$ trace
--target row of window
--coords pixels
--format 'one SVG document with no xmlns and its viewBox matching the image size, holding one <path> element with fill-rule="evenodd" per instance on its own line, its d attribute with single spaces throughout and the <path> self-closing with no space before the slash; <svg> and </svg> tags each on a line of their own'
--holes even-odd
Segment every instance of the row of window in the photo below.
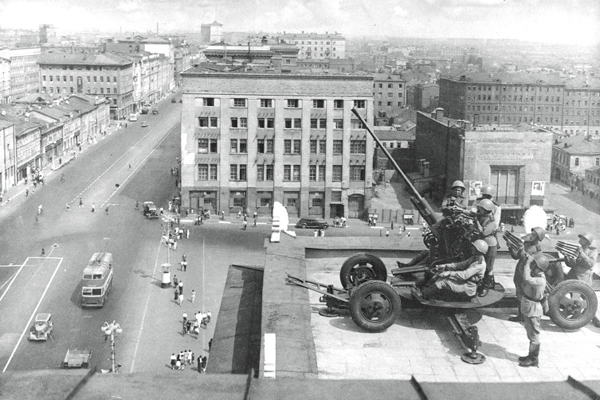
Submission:
<svg viewBox="0 0 600 400">
<path fill-rule="evenodd" d="M 502 91 L 517 92 L 522 92 L 537 91 L 534 89 L 539 88 L 538 92 L 543 92 L 543 88 L 541 88 L 534 86 L 502 86 Z M 481 86 L 468 86 L 466 90 L 479 91 L 492 91 L 493 88 L 496 92 L 500 90 L 500 86 L 490 86 L 485 85 Z M 552 92 L 552 93 L 556 92 L 561 93 L 563 88 L 557 87 L 545 87 L 547 93 Z"/>
<path fill-rule="evenodd" d="M 302 100 L 298 99 L 286 99 L 285 102 L 286 108 L 302 108 Z M 213 98 L 202 98 L 202 105 L 206 107 L 220 106 L 219 99 Z M 247 108 L 247 99 L 243 98 L 235 98 L 231 100 L 234 108 Z M 326 106 L 326 100 L 322 99 L 312 100 L 312 108 L 319 109 L 324 109 Z M 260 108 L 273 108 L 274 100 L 272 99 L 260 99 Z M 336 99 L 332 101 L 334 109 L 344 109 L 344 100 Z M 366 106 L 366 100 L 354 100 L 354 108 L 364 109 Z"/>
<path fill-rule="evenodd" d="M 95 76 L 91 77 L 92 76 L 87 76 L 87 82 L 92 82 L 92 78 L 93 78 L 93 82 L 104 82 L 104 76 L 98 76 L 100 77 Z M 61 82 L 61 76 L 57 75 L 55 77 L 51 75 L 48 76 L 48 81 L 51 82 L 55 81 L 56 82 Z M 111 82 L 111 77 L 107 75 L 106 80 L 106 82 L 109 83 Z M 62 76 L 62 82 L 67 82 L 67 76 Z M 46 76 L 47 75 L 43 75 L 42 77 L 42 81 L 45 82 L 47 81 Z M 73 76 L 69 76 L 69 81 L 73 83 L 74 78 Z M 117 84 L 117 77 L 115 76 L 113 77 L 113 82 Z"/>
<path fill-rule="evenodd" d="M 388 102 L 387 101 L 386 106 L 391 107 L 393 106 L 393 102 Z M 398 102 L 397 105 L 398 107 L 402 107 L 402 102 Z M 383 102 L 379 101 L 378 104 L 378 106 L 383 106 Z"/>
<path fill-rule="evenodd" d="M 198 126 L 201 128 L 219 128 L 219 121 L 217 117 L 198 117 Z M 302 129 L 302 118 L 284 118 L 284 129 Z M 248 126 L 246 117 L 233 117 L 230 119 L 231 123 L 231 128 L 237 128 L 246 129 Z M 327 121 L 326 118 L 310 118 L 310 125 L 311 129 L 326 129 L 327 125 Z M 274 118 L 258 118 L 258 128 L 274 128 Z M 351 120 L 351 129 L 366 129 L 365 125 L 359 120 Z M 344 127 L 343 119 L 333 119 L 333 129 L 343 129 Z"/>
<path fill-rule="evenodd" d="M 203 154 L 218 153 L 218 139 L 202 138 L 198 140 L 198 153 Z M 284 139 L 284 154 L 301 154 L 301 140 L 297 139 Z M 257 139 L 257 153 L 262 154 L 274 154 L 274 139 Z M 248 151 L 247 139 L 230 139 L 230 153 L 237 153 L 246 154 Z M 326 139 L 310 140 L 310 154 L 326 154 Z M 366 140 L 350 140 L 350 154 L 366 154 Z M 343 140 L 333 140 L 332 146 L 332 151 L 334 155 L 338 155 L 342 154 L 343 148 Z"/>
<path fill-rule="evenodd" d="M 535 96 L 527 96 L 519 95 L 518 98 L 516 94 L 514 97 L 511 95 L 502 95 L 502 101 L 531 101 L 531 102 L 535 101 Z M 478 100 L 485 101 L 492 101 L 492 95 L 467 95 L 467 100 L 469 101 L 473 100 L 474 101 Z M 555 97 L 553 96 L 545 96 L 545 102 L 560 102 L 560 96 Z M 499 101 L 499 95 L 494 95 L 494 101 Z M 542 96 L 537 97 L 538 102 L 544 101 Z"/>
<path fill-rule="evenodd" d="M 394 83 L 388 83 L 387 86 L 387 88 L 393 88 Z M 398 85 L 397 83 L 398 88 L 403 88 L 403 83 L 399 83 Z M 379 83 L 378 86 L 379 88 L 383 88 L 383 84 L 381 83 Z M 373 85 L 374 89 L 376 87 L 376 83 L 374 83 Z"/>
<path fill-rule="evenodd" d="M 72 86 L 68 88 L 63 86 L 62 91 L 60 87 L 42 87 L 42 92 L 47 93 L 75 93 L 75 88 Z M 94 94 L 111 94 L 111 88 L 106 88 L 106 92 L 104 88 L 87 88 L 87 94 L 92 94 L 92 89 Z M 112 94 L 117 94 L 118 92 L 117 88 L 112 88 Z M 78 93 L 82 93 L 82 91 L 78 91 Z"/>
<path fill-rule="evenodd" d="M 388 92 L 388 97 L 394 97 L 394 93 L 392 92 Z M 398 93 L 396 94 L 398 98 L 402 98 L 403 96 L 403 94 L 402 93 Z M 378 95 L 379 97 L 383 97 L 383 93 L 381 92 L 379 92 Z"/>
<path fill-rule="evenodd" d="M 218 180 L 218 164 L 198 164 L 198 181 Z M 301 165 L 285 164 L 283 170 L 283 181 L 296 182 L 300 182 L 301 172 Z M 231 181 L 247 181 L 247 164 L 230 164 L 230 175 L 229 177 Z M 274 181 L 274 169 L 273 165 L 264 165 L 260 164 L 256 167 L 257 177 L 257 181 Z M 309 181 L 317 182 L 321 182 L 325 181 L 325 176 L 326 166 L 323 164 L 319 165 L 309 165 Z M 350 170 L 349 177 L 351 181 L 365 181 L 365 166 L 350 166 Z M 342 165 L 334 165 L 332 168 L 332 182 L 342 182 Z"/>
</svg>

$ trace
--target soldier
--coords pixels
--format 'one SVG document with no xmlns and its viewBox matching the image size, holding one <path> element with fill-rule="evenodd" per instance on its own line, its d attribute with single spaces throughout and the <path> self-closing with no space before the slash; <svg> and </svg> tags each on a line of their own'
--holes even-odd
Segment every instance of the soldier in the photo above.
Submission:
<svg viewBox="0 0 600 400">
<path fill-rule="evenodd" d="M 531 233 L 522 238 L 524 242 L 522 247 L 516 250 L 507 243 L 511 256 L 514 260 L 519 260 L 516 266 L 513 281 L 515 285 L 516 295 L 519 305 L 523 291 L 522 287 L 523 283 L 523 268 L 527 260 L 527 256 L 542 252 L 541 251 L 540 242 L 546 237 L 546 233 L 544 229 L 540 227 L 536 227 L 531 230 Z M 522 322 L 524 318 L 519 307 L 518 316 L 510 317 L 508 321 L 517 322 Z"/>
<path fill-rule="evenodd" d="M 578 234 L 580 248 L 577 258 L 566 256 L 566 265 L 571 268 L 565 277 L 567 279 L 574 279 L 582 281 L 592 285 L 592 275 L 593 277 L 592 269 L 596 261 L 598 254 L 597 249 L 591 245 L 594 239 L 591 233 Z"/>
<path fill-rule="evenodd" d="M 467 207 L 467 201 L 463 194 L 465 190 L 465 186 L 463 182 L 459 180 L 454 181 L 451 187 L 450 193 L 445 196 L 442 202 L 441 208 L 444 213 L 451 212 L 453 208 L 457 207 L 466 211 Z"/>
<path fill-rule="evenodd" d="M 544 271 L 549 267 L 549 261 L 543 253 L 539 252 L 532 255 L 526 255 L 527 259 L 523 267 L 523 277 L 522 294 L 520 302 L 520 311 L 523 316 L 523 320 L 527 335 L 530 342 L 528 356 L 519 357 L 519 366 L 526 367 L 538 367 L 539 363 L 538 359 L 540 351 L 540 324 L 541 318 L 544 313 L 542 303 L 544 300 L 544 292 L 546 285 L 546 281 Z"/>
<path fill-rule="evenodd" d="M 495 284 L 493 269 L 497 251 L 497 240 L 495 236 L 497 228 L 492 212 L 493 212 L 493 202 L 488 199 L 482 199 L 477 205 L 477 222 L 480 233 L 480 237 L 485 241 L 488 246 L 487 252 L 485 253 L 486 269 L 482 284 L 480 286 L 477 294 L 481 297 L 486 296 L 489 290 L 494 288 Z"/>
<path fill-rule="evenodd" d="M 425 299 L 440 297 L 441 292 L 450 292 L 458 294 L 462 301 L 477 295 L 477 285 L 482 278 L 486 267 L 484 256 L 488 250 L 488 244 L 484 241 L 479 239 L 473 242 L 473 255 L 468 259 L 457 263 L 443 264 L 436 267 L 436 271 L 442 271 L 434 280 L 433 284 L 423 289 L 422 296 Z"/>
<path fill-rule="evenodd" d="M 481 192 L 482 197 L 477 200 L 487 199 L 491 200 L 493 204 L 492 214 L 496 223 L 496 227 L 500 227 L 501 221 L 501 207 L 498 203 L 493 200 L 493 196 L 494 188 L 492 184 L 488 184 L 482 187 Z M 498 250 L 500 247 L 498 243 Z M 498 239 L 497 235 L 495 239 Z"/>
</svg>

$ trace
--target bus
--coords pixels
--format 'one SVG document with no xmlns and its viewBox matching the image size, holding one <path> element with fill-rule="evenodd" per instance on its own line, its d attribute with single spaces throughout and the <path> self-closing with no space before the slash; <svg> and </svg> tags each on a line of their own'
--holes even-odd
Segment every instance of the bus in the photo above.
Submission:
<svg viewBox="0 0 600 400">
<path fill-rule="evenodd" d="M 93 254 L 90 260 L 84 270 L 82 281 L 82 290 L 81 307 L 103 307 L 112 286 L 113 275 L 112 260 L 112 254 L 105 252 L 99 252 Z"/>
</svg>

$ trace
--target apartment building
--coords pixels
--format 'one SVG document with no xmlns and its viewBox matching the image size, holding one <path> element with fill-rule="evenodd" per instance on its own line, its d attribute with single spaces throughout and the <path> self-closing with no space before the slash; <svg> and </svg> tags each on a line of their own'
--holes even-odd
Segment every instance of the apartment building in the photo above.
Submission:
<svg viewBox="0 0 600 400">
<path fill-rule="evenodd" d="M 323 34 L 311 33 L 285 33 L 278 38 L 289 44 L 294 44 L 299 48 L 298 59 L 341 59 L 345 58 L 346 39 L 337 33 L 331 34 L 327 33 Z"/>
<path fill-rule="evenodd" d="M 517 124 L 523 122 L 533 123 L 560 130 L 570 134 L 587 133 L 600 134 L 600 80 L 568 79 L 550 74 L 543 75 L 527 73 L 499 74 L 473 73 L 456 77 L 441 77 L 440 82 L 440 92 L 439 105 L 446 110 L 451 117 L 471 121 L 475 124 Z"/>
<path fill-rule="evenodd" d="M 58 94 L 66 97 L 71 94 L 81 94 L 94 95 L 107 98 L 110 102 L 110 115 L 112 119 L 125 119 L 130 113 L 134 112 L 134 102 L 133 83 L 134 71 L 132 58 L 112 53 L 89 54 L 71 53 L 45 53 L 40 56 L 39 61 L 41 89 L 41 93 Z"/>
<path fill-rule="evenodd" d="M 213 23 L 207 24 L 201 24 L 201 43 L 207 44 L 211 43 L 220 42 L 223 38 L 223 34 L 222 27 L 224 26 L 216 21 L 211 22 Z"/>
<path fill-rule="evenodd" d="M 386 117 L 390 118 L 399 115 L 402 108 L 406 107 L 406 82 L 399 75 L 385 74 L 375 74 L 373 84 L 373 88 L 374 108 L 376 113 L 376 117 Z"/>
<path fill-rule="evenodd" d="M 287 74 L 251 72 L 214 72 L 198 68 L 193 68 L 183 73 L 183 96 L 181 144 L 182 152 L 181 175 L 182 208 L 192 210 L 206 208 L 214 212 L 236 213 L 242 211 L 269 214 L 275 201 L 282 203 L 292 216 L 312 216 L 328 218 L 335 216 L 360 217 L 368 206 L 371 197 L 373 146 L 372 138 L 350 111 L 355 106 L 370 125 L 373 121 L 372 77 L 364 76 L 312 74 Z"/>
<path fill-rule="evenodd" d="M 38 62 L 41 52 L 41 47 L 33 47 L 29 48 L 10 48 L 0 49 L 0 58 L 2 58 L 10 60 L 10 92 L 9 99 L 5 102 L 9 102 L 23 97 L 31 93 L 35 93 L 39 92 L 39 69 Z"/>
<path fill-rule="evenodd" d="M 0 57 L 0 104 L 4 104 L 8 102 L 10 98 L 11 91 L 10 76 L 11 76 L 10 71 L 10 60 Z"/>
</svg>

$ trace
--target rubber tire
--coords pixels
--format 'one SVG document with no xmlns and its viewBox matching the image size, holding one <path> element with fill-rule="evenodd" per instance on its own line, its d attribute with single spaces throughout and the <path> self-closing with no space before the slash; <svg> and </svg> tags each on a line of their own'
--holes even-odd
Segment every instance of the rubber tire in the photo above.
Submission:
<svg viewBox="0 0 600 400">
<path fill-rule="evenodd" d="M 383 281 L 387 281 L 387 271 L 385 265 L 381 259 L 374 255 L 367 253 L 358 253 L 345 260 L 340 271 L 340 280 L 344 289 L 348 289 L 351 287 L 359 286 L 359 284 L 365 282 L 355 282 L 352 273 L 354 267 L 361 264 L 371 264 L 374 277 L 373 275 L 374 280 Z"/>
<path fill-rule="evenodd" d="M 598 300 L 594 291 L 591 286 L 583 282 L 575 280 L 567 280 L 558 284 L 551 292 L 548 299 L 549 307 L 548 315 L 555 324 L 561 328 L 568 330 L 576 330 L 588 324 L 596 314 L 598 304 Z M 560 300 L 566 296 L 569 292 L 576 292 L 584 296 L 588 302 L 588 306 L 586 310 L 575 319 L 568 318 L 563 315 L 560 310 Z"/>
<path fill-rule="evenodd" d="M 395 291 L 392 286 L 385 282 L 375 280 L 366 282 L 361 285 L 351 293 L 349 304 L 349 308 L 352 319 L 357 326 L 366 331 L 374 333 L 384 331 L 395 323 L 401 307 L 401 301 L 399 296 Z M 374 320 L 365 315 L 361 306 L 361 301 L 374 295 L 380 297 L 388 306 L 380 320 Z"/>
</svg>

